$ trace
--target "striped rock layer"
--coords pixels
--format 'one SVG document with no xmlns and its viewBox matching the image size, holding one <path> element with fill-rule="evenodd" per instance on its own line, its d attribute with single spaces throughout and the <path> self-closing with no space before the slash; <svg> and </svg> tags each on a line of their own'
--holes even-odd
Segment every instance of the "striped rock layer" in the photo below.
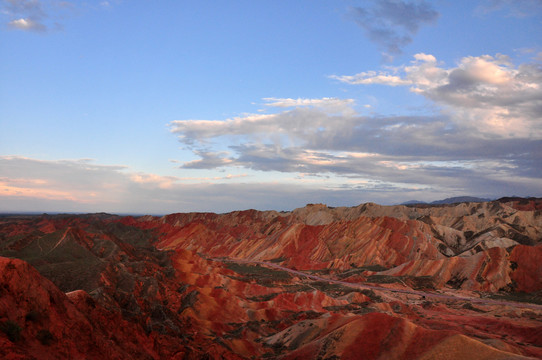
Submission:
<svg viewBox="0 0 542 360">
<path fill-rule="evenodd" d="M 448 205 L 384 206 L 365 204 L 350 208 L 330 208 L 319 203 L 289 212 L 247 210 L 224 214 L 202 213 L 173 214 L 160 217 L 123 217 L 105 214 L 0 217 L 0 357 L 8 359 L 58 359 L 69 358 L 100 359 L 310 359 L 314 358 L 373 359 L 513 359 L 542 358 L 542 244 L 542 200 L 509 198 L 485 203 L 464 203 Z"/>
</svg>

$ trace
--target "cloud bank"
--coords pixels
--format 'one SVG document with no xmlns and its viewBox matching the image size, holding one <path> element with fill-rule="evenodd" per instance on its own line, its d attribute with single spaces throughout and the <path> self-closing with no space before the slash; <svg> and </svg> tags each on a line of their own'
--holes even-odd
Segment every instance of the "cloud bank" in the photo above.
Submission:
<svg viewBox="0 0 542 360">
<path fill-rule="evenodd" d="M 235 167 L 264 172 L 272 171 L 313 175 L 325 174 L 343 180 L 356 179 L 363 184 L 378 183 L 399 192 L 422 189 L 439 192 L 444 196 L 463 193 L 493 197 L 515 194 L 540 194 L 542 183 L 542 67 L 535 63 L 516 66 L 505 55 L 465 57 L 454 67 L 446 68 L 431 54 L 417 54 L 410 64 L 379 71 L 363 72 L 355 75 L 333 76 L 336 80 L 355 85 L 406 86 L 414 93 L 424 97 L 442 108 L 438 114 L 423 116 L 362 116 L 356 111 L 354 99 L 284 99 L 272 98 L 264 99 L 266 107 L 280 109 L 274 114 L 252 114 L 225 120 L 181 120 L 170 123 L 171 131 L 201 159 L 182 164 L 181 168 L 200 168 L 213 169 Z"/>
<path fill-rule="evenodd" d="M 466 57 L 453 66 L 447 67 L 430 54 L 417 54 L 409 64 L 350 75 L 334 75 L 334 80 L 353 86 L 387 86 L 402 87 L 436 105 L 439 111 L 428 115 L 360 115 L 355 99 L 326 98 L 264 98 L 261 112 L 223 120 L 177 120 L 169 123 L 170 130 L 194 157 L 190 160 L 169 160 L 178 167 L 179 177 L 137 172 L 125 166 L 100 165 L 88 159 L 49 161 L 13 156 L 0 156 L 0 211 L 104 211 L 116 213 L 164 213 L 198 211 L 224 212 L 249 208 L 287 210 L 321 201 L 332 206 L 351 206 L 370 201 L 385 204 L 394 204 L 413 199 L 429 201 L 453 196 L 470 195 L 491 198 L 513 195 L 524 196 L 542 196 L 542 69 L 541 63 L 515 64 L 505 55 Z"/>
<path fill-rule="evenodd" d="M 476 57 L 469 56 L 462 59 L 456 67 L 445 68 L 438 63 L 434 56 L 425 54 L 416 54 L 411 64 L 392 68 L 392 71 L 364 72 L 350 76 L 331 76 L 344 83 L 365 85 L 376 84 L 391 86 L 409 86 L 411 91 L 421 95 L 443 107 L 456 125 L 476 132 L 478 137 L 491 138 L 517 138 L 542 139 L 542 68 L 540 63 L 522 64 L 516 67 L 506 55 L 491 56 L 487 55 Z"/>
<path fill-rule="evenodd" d="M 86 159 L 49 161 L 16 156 L 0 156 L 0 212 L 104 212 L 127 214 L 161 214 L 200 211 L 225 212 L 254 208 L 260 210 L 290 210 L 304 205 L 309 202 L 322 202 L 339 205 L 358 205 L 359 192 L 354 189 L 345 189 L 337 191 L 327 191 L 323 188 L 275 181 L 271 182 L 244 182 L 245 174 L 239 175 L 226 174 L 222 177 L 186 178 L 134 172 L 123 166 L 100 165 Z"/>
</svg>

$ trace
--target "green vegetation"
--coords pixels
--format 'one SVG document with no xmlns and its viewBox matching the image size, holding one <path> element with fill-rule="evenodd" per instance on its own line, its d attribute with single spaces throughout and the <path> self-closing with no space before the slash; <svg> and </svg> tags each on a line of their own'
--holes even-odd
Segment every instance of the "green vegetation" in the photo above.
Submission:
<svg viewBox="0 0 542 360">
<path fill-rule="evenodd" d="M 314 288 L 306 284 L 294 284 L 292 285 L 283 285 L 283 289 L 284 288 L 286 293 L 290 293 L 305 292 L 312 291 L 315 289 Z"/>
<path fill-rule="evenodd" d="M 7 336 L 10 341 L 13 342 L 20 341 L 22 328 L 16 323 L 12 321 L 9 320 L 4 322 L 0 323 L 0 331 L 4 332 Z"/>
<path fill-rule="evenodd" d="M 311 282 L 310 285 L 320 291 L 323 292 L 332 297 L 339 297 L 348 294 L 352 292 L 360 292 L 359 290 L 346 286 L 340 284 L 332 283 L 321 281 L 317 281 L 315 282 Z"/>
<path fill-rule="evenodd" d="M 331 273 L 331 269 L 325 268 L 323 269 L 315 269 L 303 270 L 303 272 L 311 274 L 324 275 L 328 275 Z"/>
<path fill-rule="evenodd" d="M 350 304 L 334 306 L 328 306 L 324 307 L 324 309 L 332 312 L 353 312 L 358 314 L 362 314 L 369 313 L 374 311 L 373 309 L 367 308 L 368 303 L 350 303 Z"/>
<path fill-rule="evenodd" d="M 380 275 L 372 275 L 367 278 L 367 282 L 369 283 L 380 284 L 391 284 L 403 281 L 402 277 L 400 276 Z"/>
<path fill-rule="evenodd" d="M 527 293 L 517 292 L 513 293 L 499 292 L 500 293 L 488 294 L 486 297 L 497 300 L 528 303 L 542 305 L 542 296 L 539 291 L 539 293 Z"/>
<path fill-rule="evenodd" d="M 313 282 L 309 285 L 325 293 L 330 296 L 335 298 L 343 296 L 352 292 L 358 292 L 370 298 L 374 302 L 384 302 L 380 296 L 376 295 L 374 291 L 369 289 L 359 289 L 353 288 L 339 284 L 334 283 L 322 282 Z"/>
<path fill-rule="evenodd" d="M 34 310 L 33 310 L 26 314 L 25 319 L 26 321 L 33 322 L 37 322 L 40 318 L 41 317 L 39 312 Z"/>
<path fill-rule="evenodd" d="M 36 339 L 39 340 L 42 345 L 50 345 L 55 339 L 54 335 L 48 330 L 47 329 L 43 329 L 39 331 L 36 336 Z"/>
<path fill-rule="evenodd" d="M 377 283 L 384 284 L 397 283 L 401 283 L 409 286 L 416 290 L 429 289 L 435 289 L 433 278 L 430 276 L 421 276 L 417 277 L 411 276 L 401 276 L 379 275 L 372 275 L 367 278 L 367 283 Z"/>
<path fill-rule="evenodd" d="M 358 267 L 350 269 L 338 274 L 337 275 L 338 278 L 343 279 L 353 276 L 357 275 L 361 275 L 363 272 L 367 271 L 378 272 L 387 270 L 389 269 L 385 267 L 380 265 L 365 265 L 367 266 Z"/>
<path fill-rule="evenodd" d="M 474 311 L 477 312 L 484 313 L 487 311 L 474 307 L 469 301 L 461 306 L 461 308 Z"/>
<path fill-rule="evenodd" d="M 227 263 L 226 266 L 229 269 L 243 276 L 242 278 L 238 278 L 238 280 L 243 281 L 247 281 L 254 280 L 261 285 L 266 286 L 274 282 L 279 282 L 291 280 L 292 276 L 288 272 L 281 270 L 271 269 L 257 264 L 257 265 L 234 263 Z"/>
<path fill-rule="evenodd" d="M 197 297 L 199 293 L 197 290 L 192 291 L 182 298 L 181 304 L 178 311 L 178 314 L 180 314 L 186 309 L 193 306 L 197 301 Z"/>
<path fill-rule="evenodd" d="M 273 299 L 278 295 L 280 294 L 276 293 L 270 293 L 272 294 L 261 295 L 252 297 L 248 297 L 247 300 L 251 301 L 260 302 L 264 302 L 269 301 Z"/>
</svg>

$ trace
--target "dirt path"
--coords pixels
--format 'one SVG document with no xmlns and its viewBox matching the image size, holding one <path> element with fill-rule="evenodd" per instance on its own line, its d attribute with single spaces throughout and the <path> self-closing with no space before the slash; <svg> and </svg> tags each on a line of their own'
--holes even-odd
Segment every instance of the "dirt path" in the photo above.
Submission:
<svg viewBox="0 0 542 360">
<path fill-rule="evenodd" d="M 302 271 L 291 269 L 274 263 L 241 259 L 221 258 L 213 259 L 214 260 L 226 262 L 233 262 L 251 264 L 256 264 L 281 270 L 302 277 L 308 278 L 313 280 L 326 282 L 334 284 L 338 284 L 349 287 L 359 289 L 366 289 L 415 295 L 421 298 L 435 298 L 443 300 L 448 300 L 462 302 L 466 302 L 490 305 L 509 306 L 517 308 L 528 308 L 538 310 L 542 310 L 542 305 L 498 300 L 494 299 L 457 296 L 433 292 L 428 292 L 409 289 L 395 289 L 359 283 L 354 283 L 322 277 L 317 275 L 309 274 Z"/>
</svg>

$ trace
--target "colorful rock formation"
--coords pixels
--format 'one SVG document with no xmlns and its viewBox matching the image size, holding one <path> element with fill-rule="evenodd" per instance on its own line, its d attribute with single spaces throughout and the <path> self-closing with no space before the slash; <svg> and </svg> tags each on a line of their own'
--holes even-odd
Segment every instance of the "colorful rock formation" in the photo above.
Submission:
<svg viewBox="0 0 542 360">
<path fill-rule="evenodd" d="M 332 208 L 319 204 L 285 213 L 249 210 L 224 214 L 201 213 L 173 214 L 162 217 L 123 217 L 106 214 L 77 215 L 0 216 L 0 357 L 8 359 L 50 359 L 73 358 L 96 359 L 239 359 L 262 358 L 291 359 L 511 359 L 542 358 L 542 199 L 509 198 L 491 202 L 442 205 L 381 206 L 367 203 L 353 208 Z"/>
</svg>

